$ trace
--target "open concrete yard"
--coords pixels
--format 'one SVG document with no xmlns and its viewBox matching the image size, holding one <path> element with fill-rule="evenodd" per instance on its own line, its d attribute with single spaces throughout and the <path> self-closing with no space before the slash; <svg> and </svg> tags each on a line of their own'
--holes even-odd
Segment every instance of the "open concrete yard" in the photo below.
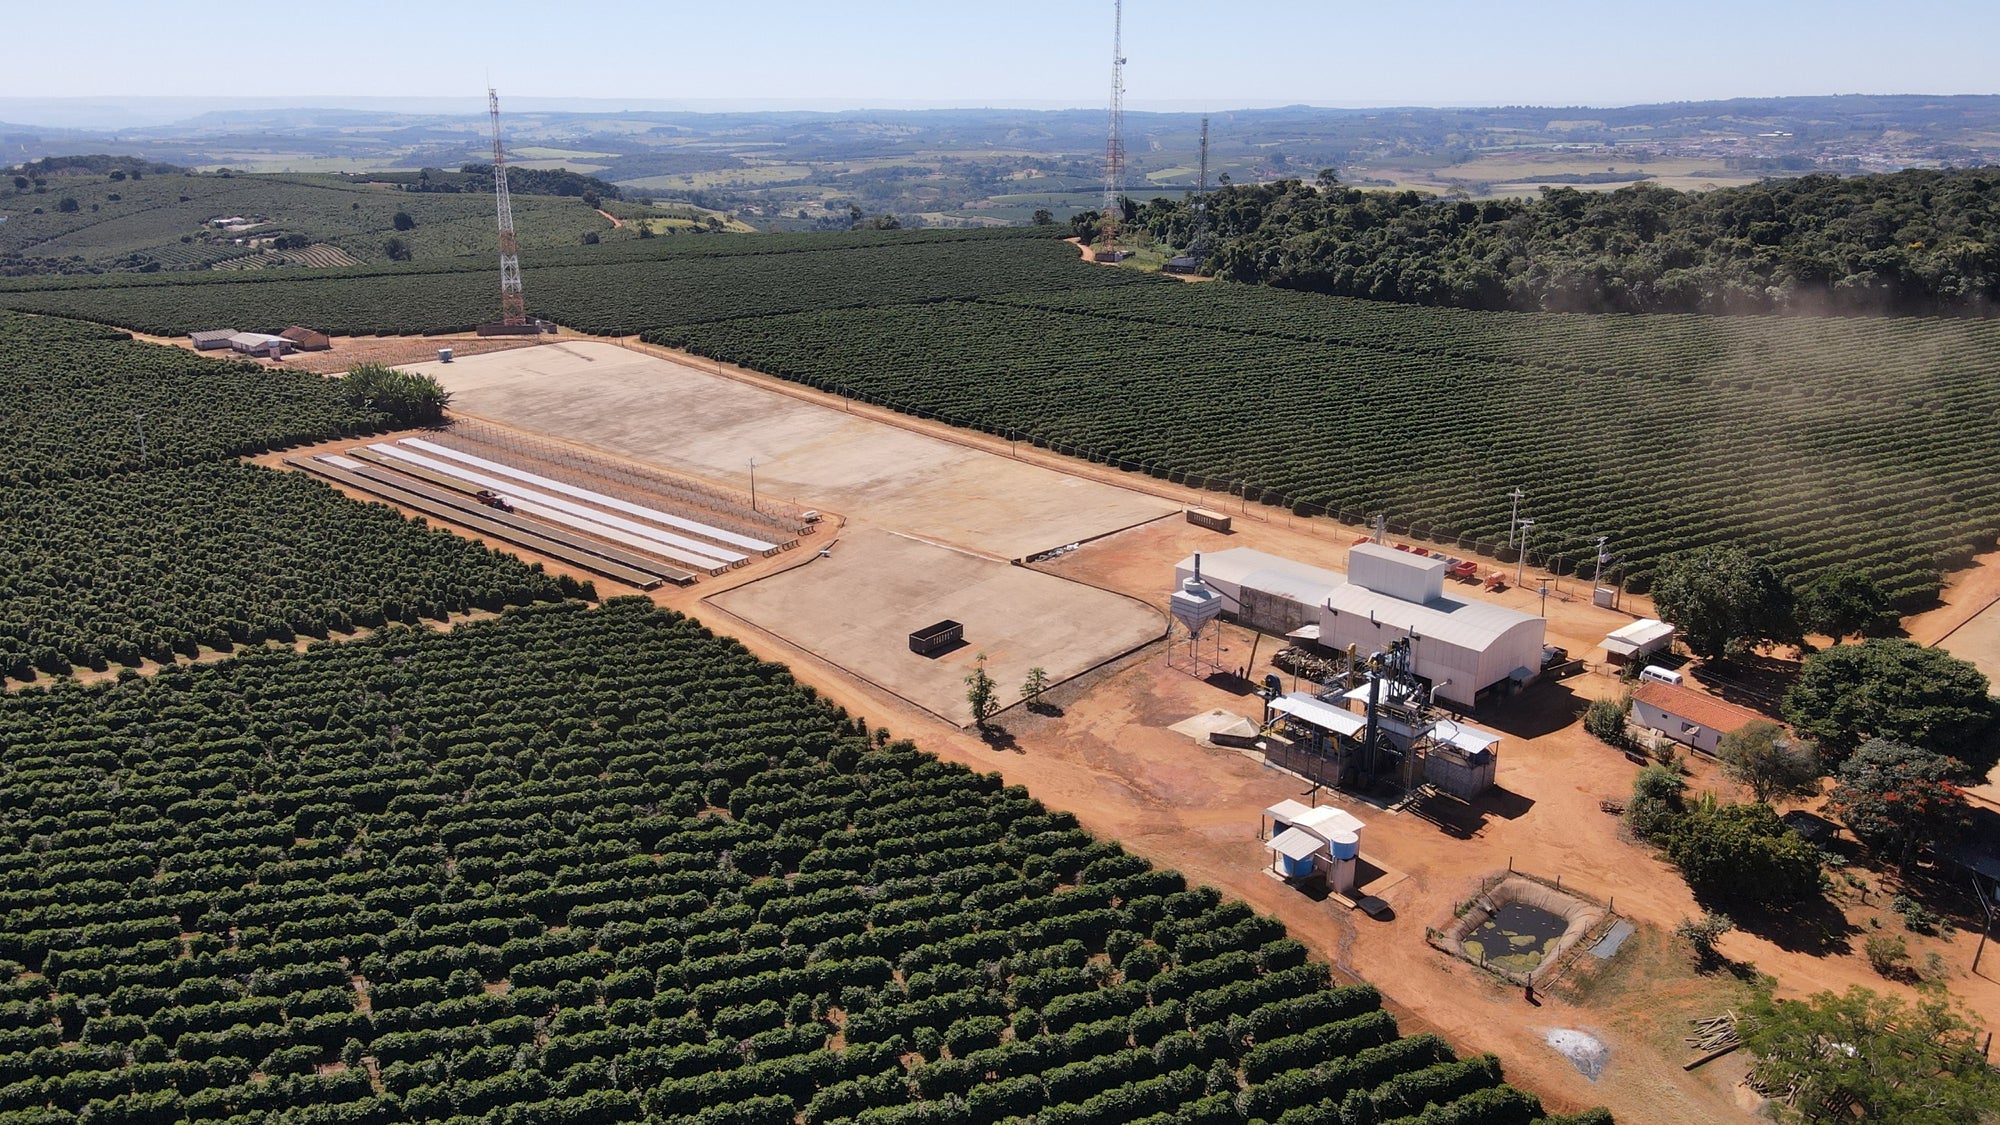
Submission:
<svg viewBox="0 0 2000 1125">
<path fill-rule="evenodd" d="M 1029 570 L 878 529 L 864 529 L 844 534 L 828 556 L 710 597 L 709 603 L 956 723 L 971 723 L 964 679 L 982 652 L 1002 706 L 1015 703 L 1029 668 L 1041 666 L 1054 684 L 1162 637 L 1166 616 L 1135 600 Z M 912 653 L 907 634 L 946 618 L 964 625 L 964 644 L 933 658 Z"/>
<path fill-rule="evenodd" d="M 748 491 L 753 459 L 757 491 L 811 508 L 838 510 L 847 516 L 1004 558 L 1016 558 L 1129 527 L 1177 510 L 1167 502 L 933 438 L 611 344 L 566 342 L 410 367 L 437 377 L 452 393 L 454 410 L 585 444 Z"/>
</svg>

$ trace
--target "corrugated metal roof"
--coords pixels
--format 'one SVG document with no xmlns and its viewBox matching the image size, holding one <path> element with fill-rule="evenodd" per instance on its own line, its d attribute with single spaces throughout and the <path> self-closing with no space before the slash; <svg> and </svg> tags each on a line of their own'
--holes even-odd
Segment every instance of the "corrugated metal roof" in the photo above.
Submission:
<svg viewBox="0 0 2000 1125">
<path fill-rule="evenodd" d="M 1615 629 L 1604 635 L 1604 651 L 1626 657 L 1674 637 L 1674 627 L 1651 617 L 1644 617 L 1621 629 Z"/>
<path fill-rule="evenodd" d="M 237 329 L 226 329 L 193 331 L 188 334 L 191 341 L 199 342 L 220 340 L 225 341 L 237 334 Z"/>
<path fill-rule="evenodd" d="M 1448 743 L 1470 754 L 1475 754 L 1488 749 L 1501 741 L 1502 736 L 1474 728 L 1450 722 L 1441 722 L 1431 727 L 1430 736 Z"/>
<path fill-rule="evenodd" d="M 1417 604 L 1350 584 L 1335 589 L 1327 598 L 1327 607 L 1340 614 L 1352 614 L 1403 631 L 1471 650 L 1482 651 L 1510 630 L 1526 622 L 1539 622 L 1539 618 L 1491 603 L 1460 600 L 1448 594 L 1428 603 Z"/>
<path fill-rule="evenodd" d="M 1318 727 L 1351 737 L 1366 728 L 1366 722 L 1361 716 L 1319 700 L 1304 692 L 1295 692 L 1274 701 L 1272 709 Z"/>
<path fill-rule="evenodd" d="M 1319 604 L 1326 592 L 1345 583 L 1345 575 L 1340 572 L 1285 558 L 1250 548 L 1233 548 L 1222 551 L 1201 553 L 1202 577 L 1266 593 L 1287 597 L 1306 604 Z M 1195 557 L 1190 555 L 1179 563 L 1179 570 L 1192 571 Z"/>
<path fill-rule="evenodd" d="M 1326 845 L 1324 840 L 1300 828 L 1292 827 L 1265 843 L 1266 848 L 1295 861 L 1303 860 L 1319 852 Z"/>
<path fill-rule="evenodd" d="M 1332 806 L 1321 806 L 1310 810 L 1290 823 L 1329 841 L 1338 833 L 1358 834 L 1365 827 L 1364 823 L 1350 813 Z"/>
</svg>

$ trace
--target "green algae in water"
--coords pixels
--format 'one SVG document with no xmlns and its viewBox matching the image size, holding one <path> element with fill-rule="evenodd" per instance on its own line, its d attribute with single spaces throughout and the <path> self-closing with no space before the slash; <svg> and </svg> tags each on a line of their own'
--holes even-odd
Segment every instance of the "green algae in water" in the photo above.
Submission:
<svg viewBox="0 0 2000 1125">
<path fill-rule="evenodd" d="M 1517 902 L 1510 902 L 1503 905 L 1484 923 L 1461 941 L 1466 953 L 1473 958 L 1513 972 L 1530 972 L 1542 962 L 1549 950 L 1567 929 L 1567 922 L 1560 916 L 1545 910 Z"/>
</svg>

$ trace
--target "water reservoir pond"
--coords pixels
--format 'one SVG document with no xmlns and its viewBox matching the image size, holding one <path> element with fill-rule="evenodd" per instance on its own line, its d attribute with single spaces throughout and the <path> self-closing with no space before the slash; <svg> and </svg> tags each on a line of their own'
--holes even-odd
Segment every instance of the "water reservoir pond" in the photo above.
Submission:
<svg viewBox="0 0 2000 1125">
<path fill-rule="evenodd" d="M 1466 955 L 1510 971 L 1525 973 L 1532 971 L 1541 963 L 1548 951 L 1567 929 L 1567 920 L 1552 912 L 1518 902 L 1510 902 L 1503 905 L 1484 923 L 1462 940 Z"/>
</svg>

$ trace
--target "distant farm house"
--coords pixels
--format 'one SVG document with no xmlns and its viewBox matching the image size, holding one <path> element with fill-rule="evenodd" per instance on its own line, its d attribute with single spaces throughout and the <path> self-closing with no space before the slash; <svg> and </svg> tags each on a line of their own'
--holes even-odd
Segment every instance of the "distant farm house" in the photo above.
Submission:
<svg viewBox="0 0 2000 1125">
<path fill-rule="evenodd" d="M 237 330 L 232 328 L 198 331 L 188 333 L 190 343 L 198 350 L 214 350 L 230 348 L 233 337 L 239 334 Z"/>
<path fill-rule="evenodd" d="M 298 349 L 304 351 L 328 350 L 332 345 L 329 335 L 316 330 L 296 325 L 287 328 L 279 333 L 280 337 L 291 342 Z"/>
<path fill-rule="evenodd" d="M 227 344 L 237 352 L 255 356 L 275 357 L 291 352 L 295 346 L 293 341 L 282 336 L 263 333 L 243 332 L 231 336 Z"/>
</svg>

